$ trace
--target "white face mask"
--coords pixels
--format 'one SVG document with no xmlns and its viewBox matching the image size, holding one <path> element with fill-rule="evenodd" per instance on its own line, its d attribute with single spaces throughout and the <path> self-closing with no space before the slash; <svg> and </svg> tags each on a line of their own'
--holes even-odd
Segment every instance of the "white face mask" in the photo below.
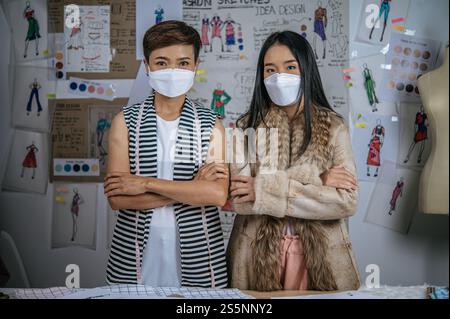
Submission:
<svg viewBox="0 0 450 319">
<path fill-rule="evenodd" d="M 286 106 L 291 105 L 299 101 L 301 95 L 300 88 L 301 79 L 299 75 L 290 74 L 284 73 L 277 73 L 270 76 L 264 80 L 264 84 L 271 99 L 274 104 L 280 106 Z"/>
<path fill-rule="evenodd" d="M 149 72 L 149 83 L 152 88 L 156 91 L 162 95 L 169 97 L 177 97 L 186 94 L 193 85 L 195 76 L 195 72 L 190 70 L 182 69 L 164 69 L 156 71 Z"/>
</svg>

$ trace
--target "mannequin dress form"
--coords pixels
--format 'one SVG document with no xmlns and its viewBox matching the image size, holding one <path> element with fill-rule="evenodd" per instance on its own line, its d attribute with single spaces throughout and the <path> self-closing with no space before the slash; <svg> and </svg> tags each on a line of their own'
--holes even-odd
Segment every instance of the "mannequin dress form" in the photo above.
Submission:
<svg viewBox="0 0 450 319">
<path fill-rule="evenodd" d="M 420 77 L 418 81 L 418 85 L 421 96 L 428 118 L 430 124 L 432 143 L 432 148 L 430 156 L 421 175 L 419 190 L 419 210 L 428 214 L 449 214 L 449 63 L 449 49 L 447 46 L 445 54 L 445 59 L 443 65 L 439 68 Z"/>
</svg>

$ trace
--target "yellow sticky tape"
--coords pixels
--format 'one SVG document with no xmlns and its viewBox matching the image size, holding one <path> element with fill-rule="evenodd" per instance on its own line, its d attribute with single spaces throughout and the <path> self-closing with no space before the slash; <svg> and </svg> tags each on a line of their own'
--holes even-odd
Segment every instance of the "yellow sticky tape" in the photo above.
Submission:
<svg viewBox="0 0 450 319">
<path fill-rule="evenodd" d="M 64 196 L 55 196 L 55 201 L 58 203 L 65 204 L 65 200 Z"/>
<path fill-rule="evenodd" d="M 49 93 L 45 96 L 47 96 L 47 98 L 56 98 L 56 93 Z"/>
<path fill-rule="evenodd" d="M 206 83 L 207 82 L 206 78 L 201 77 L 197 77 L 196 80 L 196 82 L 201 83 Z"/>
<path fill-rule="evenodd" d="M 198 75 L 202 75 L 206 74 L 206 70 L 204 69 L 201 69 L 197 70 L 196 74 Z"/>
<path fill-rule="evenodd" d="M 400 25 L 393 25 L 392 28 L 397 31 L 401 31 L 401 32 L 405 31 L 405 27 Z"/>
<path fill-rule="evenodd" d="M 367 124 L 365 123 L 357 123 L 354 125 L 358 128 L 366 128 L 367 126 Z"/>
</svg>

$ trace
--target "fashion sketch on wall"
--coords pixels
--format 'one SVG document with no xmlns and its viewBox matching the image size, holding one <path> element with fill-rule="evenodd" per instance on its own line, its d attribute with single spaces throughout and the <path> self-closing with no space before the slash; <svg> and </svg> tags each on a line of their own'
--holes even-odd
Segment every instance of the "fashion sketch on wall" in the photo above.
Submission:
<svg viewBox="0 0 450 319">
<path fill-rule="evenodd" d="M 79 246 L 95 250 L 96 245 L 97 211 L 97 203 L 98 189 L 97 184 L 91 183 L 76 184 L 56 182 L 54 183 L 53 200 L 52 229 L 52 248 L 58 248 L 72 246 Z"/>
</svg>

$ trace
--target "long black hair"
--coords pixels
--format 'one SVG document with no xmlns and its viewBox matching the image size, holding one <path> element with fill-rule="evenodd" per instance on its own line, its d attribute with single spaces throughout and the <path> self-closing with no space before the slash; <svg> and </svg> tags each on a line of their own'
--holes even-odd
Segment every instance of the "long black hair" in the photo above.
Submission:
<svg viewBox="0 0 450 319">
<path fill-rule="evenodd" d="M 311 117 L 311 111 L 312 105 L 330 110 L 335 113 L 328 101 L 324 92 L 320 75 L 316 62 L 313 50 L 308 42 L 303 36 L 291 31 L 283 31 L 271 34 L 264 43 L 259 54 L 255 83 L 252 99 L 248 111 L 238 119 L 237 126 L 246 129 L 251 128 L 255 129 L 263 122 L 271 104 L 271 100 L 266 89 L 264 82 L 264 59 L 267 52 L 273 45 L 278 44 L 284 45 L 288 47 L 299 64 L 301 73 L 301 89 L 302 95 L 299 99 L 304 98 L 304 108 L 303 112 L 305 121 L 305 129 L 303 143 L 300 149 L 300 154 L 304 153 L 310 143 L 312 134 Z"/>
</svg>

